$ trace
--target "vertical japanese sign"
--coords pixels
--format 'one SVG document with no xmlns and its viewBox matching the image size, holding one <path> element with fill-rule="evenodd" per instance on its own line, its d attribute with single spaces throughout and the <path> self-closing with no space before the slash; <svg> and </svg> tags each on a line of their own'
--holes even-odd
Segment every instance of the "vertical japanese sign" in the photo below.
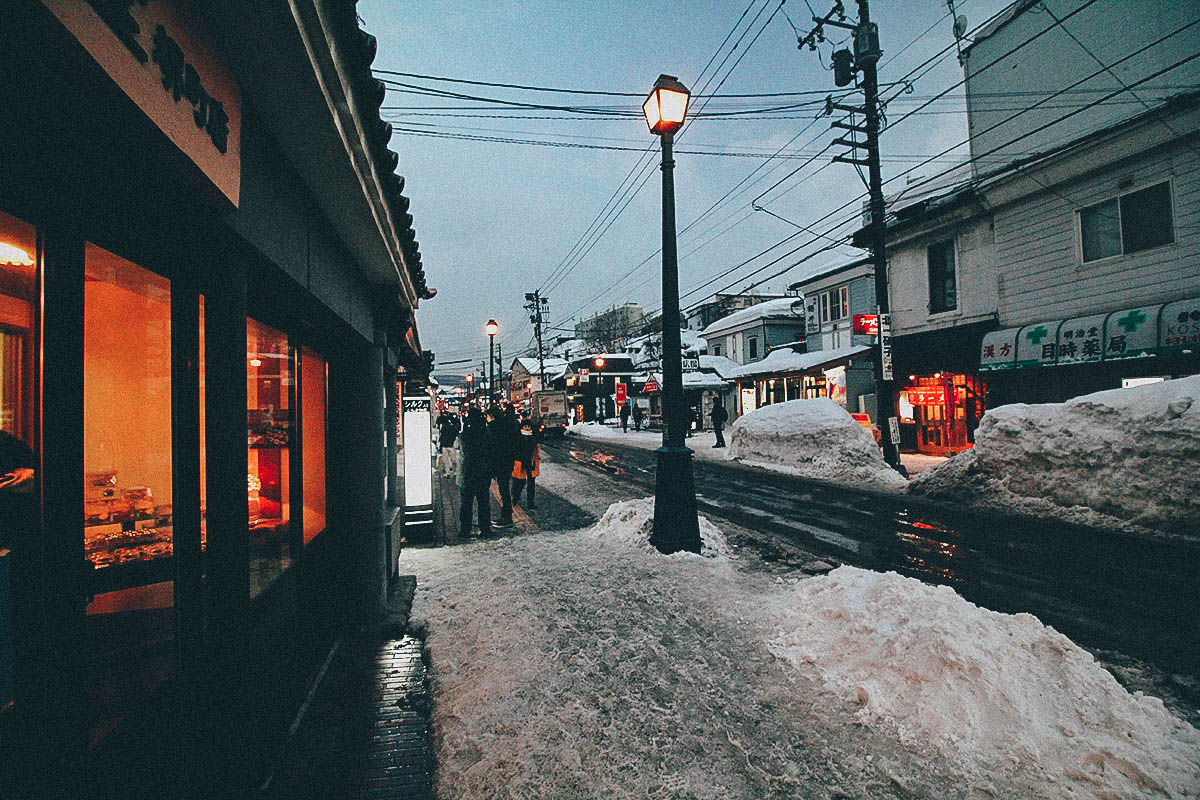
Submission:
<svg viewBox="0 0 1200 800">
<path fill-rule="evenodd" d="M 821 329 L 821 325 L 818 306 L 818 295 L 814 293 L 810 295 L 805 295 L 804 299 L 806 335 L 819 334 Z"/>
<path fill-rule="evenodd" d="M 616 398 L 616 404 L 619 406 L 624 406 L 627 401 L 627 387 L 625 383 L 617 383 L 615 388 Z"/>
<path fill-rule="evenodd" d="M 431 401 L 428 396 L 405 396 L 403 400 L 404 480 L 405 505 L 409 508 L 431 506 L 433 502 L 432 487 L 432 426 Z"/>
<path fill-rule="evenodd" d="M 878 313 L 879 344 L 882 368 L 882 380 L 887 381 L 893 380 L 893 359 L 891 337 L 891 326 L 890 313 Z"/>
</svg>

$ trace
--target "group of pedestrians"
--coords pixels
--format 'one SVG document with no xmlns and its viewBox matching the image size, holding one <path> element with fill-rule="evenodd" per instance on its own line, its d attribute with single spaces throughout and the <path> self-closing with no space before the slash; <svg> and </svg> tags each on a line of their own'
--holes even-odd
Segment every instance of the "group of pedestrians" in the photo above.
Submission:
<svg viewBox="0 0 1200 800">
<path fill-rule="evenodd" d="M 641 406 L 627 402 L 621 406 L 619 414 L 622 430 L 627 433 L 630 419 L 632 418 L 635 432 L 640 431 L 644 420 L 644 412 Z"/>
<path fill-rule="evenodd" d="M 714 399 L 710 417 L 716 438 L 713 448 L 722 448 L 726 446 L 723 433 L 723 429 L 728 419 L 728 414 L 721 398 L 718 394 Z M 640 406 L 627 403 L 620 407 L 620 422 L 623 432 L 628 432 L 628 424 L 631 417 L 634 422 L 635 431 L 640 431 L 644 417 L 644 412 Z M 697 410 L 694 406 L 688 405 L 685 411 L 686 433 L 687 438 L 691 437 L 695 427 L 695 422 L 699 418 Z"/>
<path fill-rule="evenodd" d="M 519 417 L 511 405 L 492 405 L 485 411 L 473 405 L 462 419 L 448 411 L 443 411 L 438 418 L 441 469 L 445 472 L 455 469 L 460 493 L 459 525 L 461 538 L 470 535 L 473 505 L 475 508 L 481 537 L 492 535 L 493 526 L 489 494 L 492 482 L 496 482 L 501 503 L 500 515 L 494 527 L 512 527 L 514 502 L 529 510 L 536 509 L 535 486 L 540 467 L 540 448 L 532 419 Z M 521 502 L 522 492 L 527 500 Z"/>
</svg>

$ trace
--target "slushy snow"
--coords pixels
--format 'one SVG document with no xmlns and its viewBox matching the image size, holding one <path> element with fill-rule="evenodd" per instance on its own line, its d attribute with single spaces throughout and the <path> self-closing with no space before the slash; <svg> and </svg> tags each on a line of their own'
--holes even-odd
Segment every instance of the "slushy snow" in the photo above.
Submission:
<svg viewBox="0 0 1200 800">
<path fill-rule="evenodd" d="M 1103 391 L 1052 404 L 1013 404 L 986 411 L 976 432 L 976 447 L 914 478 L 910 491 L 955 503 L 972 503 L 999 510 L 1025 509 L 1028 513 L 1058 517 L 1087 524 L 1125 523 L 1200 536 L 1200 473 L 1194 467 L 1200 460 L 1200 375 L 1136 387 Z"/>
<path fill-rule="evenodd" d="M 737 419 L 730 430 L 727 458 L 808 478 L 839 483 L 858 488 L 900 492 L 908 482 L 887 465 L 872 435 L 854 420 L 846 410 L 827 398 L 807 400 L 797 400 L 765 406 Z"/>
<path fill-rule="evenodd" d="M 828 687 L 859 707 L 858 718 L 867 725 L 890 725 L 905 743 L 931 742 L 970 774 L 1008 774 L 1030 769 L 1061 790 L 1061 797 L 1194 797 L 1200 789 L 1200 732 L 1170 714 L 1159 699 L 1127 692 L 1090 654 L 1030 614 L 1007 615 L 976 607 L 945 586 L 932 587 L 909 577 L 843 566 L 828 575 L 798 582 L 783 601 L 784 627 L 770 644 L 772 651 L 805 669 L 813 668 Z"/>
</svg>

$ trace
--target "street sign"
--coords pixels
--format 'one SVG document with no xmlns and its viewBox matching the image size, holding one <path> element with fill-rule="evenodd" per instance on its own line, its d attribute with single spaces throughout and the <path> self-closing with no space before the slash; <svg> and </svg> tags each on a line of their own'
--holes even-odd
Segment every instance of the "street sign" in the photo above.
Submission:
<svg viewBox="0 0 1200 800">
<path fill-rule="evenodd" d="M 821 324 L 818 309 L 818 294 L 814 293 L 804 297 L 805 311 L 806 335 L 819 334 L 821 330 Z"/>
<path fill-rule="evenodd" d="M 893 360 L 890 327 L 890 313 L 878 313 L 879 342 L 882 368 L 882 380 L 887 381 L 893 380 Z"/>
<path fill-rule="evenodd" d="M 699 370 L 699 357 L 682 357 L 682 372 L 696 371 Z"/>
<path fill-rule="evenodd" d="M 579 371 L 579 378 L 581 382 L 590 382 L 590 373 L 589 369 L 585 368 L 581 368 Z"/>
<path fill-rule="evenodd" d="M 900 445 L 900 430 L 898 420 L 896 417 L 888 417 L 888 425 L 891 441 L 893 445 Z"/>
<path fill-rule="evenodd" d="M 853 317 L 853 333 L 857 334 L 874 335 L 878 335 L 879 329 L 878 315 L 870 314 L 855 314 Z"/>
<path fill-rule="evenodd" d="M 627 387 L 625 383 L 617 383 L 615 388 L 616 396 L 616 404 L 619 406 L 625 406 L 627 399 Z"/>
</svg>

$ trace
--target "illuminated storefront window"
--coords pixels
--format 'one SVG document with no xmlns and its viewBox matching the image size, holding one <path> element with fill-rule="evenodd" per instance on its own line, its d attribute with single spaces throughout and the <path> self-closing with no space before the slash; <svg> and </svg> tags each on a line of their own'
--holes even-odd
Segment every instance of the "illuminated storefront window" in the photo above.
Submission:
<svg viewBox="0 0 1200 800">
<path fill-rule="evenodd" d="M 302 350 L 301 369 L 302 449 L 303 499 L 303 538 L 305 545 L 326 527 L 325 464 L 326 440 L 327 362 L 318 354 L 306 348 Z"/>
<path fill-rule="evenodd" d="M 84 552 L 97 574 L 97 585 L 113 589 L 96 594 L 88 605 L 87 650 L 92 737 L 95 742 L 116 722 L 131 698 L 144 694 L 170 676 L 174 662 L 174 586 L 169 569 L 173 552 L 172 456 L 171 282 L 90 243 L 85 251 L 84 320 Z"/>
<path fill-rule="evenodd" d="M 292 428 L 292 394 L 294 387 L 291 352 L 286 335 L 251 319 L 247 321 L 247 403 L 248 445 L 247 483 L 251 552 L 251 597 L 256 596 L 286 570 L 292 559 L 289 525 L 291 517 L 290 478 L 290 451 Z"/>
</svg>

